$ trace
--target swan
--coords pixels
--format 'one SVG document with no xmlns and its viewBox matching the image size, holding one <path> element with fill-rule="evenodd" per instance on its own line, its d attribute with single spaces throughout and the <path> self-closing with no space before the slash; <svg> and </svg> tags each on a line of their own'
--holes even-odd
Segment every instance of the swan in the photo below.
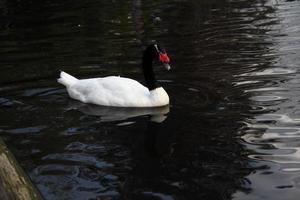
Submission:
<svg viewBox="0 0 300 200">
<path fill-rule="evenodd" d="M 170 59 L 166 52 L 158 44 L 151 44 L 144 50 L 142 61 L 142 67 L 146 85 L 146 87 L 135 80 L 117 76 L 111 76 L 100 78 L 78 79 L 62 71 L 60 77 L 57 81 L 65 86 L 70 97 L 82 102 L 104 106 L 123 107 L 161 107 L 169 104 L 169 97 L 166 91 L 162 87 L 157 84 L 152 65 L 153 60 L 158 60 L 165 66 L 167 70 L 170 70 Z"/>
</svg>

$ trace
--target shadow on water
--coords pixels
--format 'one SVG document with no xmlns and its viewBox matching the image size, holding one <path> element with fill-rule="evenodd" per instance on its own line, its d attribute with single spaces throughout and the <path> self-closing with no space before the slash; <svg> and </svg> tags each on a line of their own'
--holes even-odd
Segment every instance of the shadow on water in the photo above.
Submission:
<svg viewBox="0 0 300 200">
<path fill-rule="evenodd" d="M 69 106 L 68 110 L 78 110 L 83 113 L 87 115 L 95 116 L 99 116 L 101 121 L 102 122 L 106 122 L 126 120 L 134 117 L 145 116 L 151 116 L 150 120 L 160 122 L 164 121 L 165 117 L 165 115 L 169 113 L 169 106 L 158 107 L 152 108 L 128 108 L 110 107 L 94 105 L 86 104 L 77 101 L 73 101 Z"/>
<path fill-rule="evenodd" d="M 263 0 L 247 1 L 175 1 L 171 0 L 150 2 L 136 0 L 130 1 L 51 1 L 46 2 L 32 1 L 1 1 L 0 6 L 0 54 L 1 80 L 0 93 L 0 134 L 30 177 L 46 199 L 214 199 L 292 199 L 299 194 L 299 158 L 298 154 L 299 116 L 298 106 L 299 86 L 298 68 L 299 58 L 299 2 Z M 69 99 L 65 90 L 54 81 L 60 68 L 80 78 L 113 75 L 127 76 L 143 82 L 140 70 L 140 52 L 144 44 L 152 40 L 158 40 L 169 52 L 174 70 L 166 74 L 157 65 L 156 70 L 159 81 L 170 95 L 171 107 L 152 109 L 117 109 L 83 104 Z"/>
</svg>

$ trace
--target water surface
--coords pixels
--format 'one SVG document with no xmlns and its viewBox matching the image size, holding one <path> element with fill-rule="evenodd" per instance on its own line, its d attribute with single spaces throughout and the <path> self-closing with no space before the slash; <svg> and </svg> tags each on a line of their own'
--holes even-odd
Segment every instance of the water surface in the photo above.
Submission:
<svg viewBox="0 0 300 200">
<path fill-rule="evenodd" d="M 224 1 L 179 1 L 171 0 L 148 2 L 138 0 L 126 1 L 69 1 L 50 0 L 45 2 L 35 1 L 4 1 L 0 3 L 0 72 L 0 134 L 45 199 L 139 199 L 161 199 L 165 200 L 190 199 L 247 199 L 294 200 L 300 193 L 300 160 L 299 147 L 300 143 L 299 78 L 298 66 L 300 62 L 300 1 L 244 0 Z M 140 66 L 141 52 L 147 43 L 157 40 L 171 55 L 173 70 L 167 73 L 161 66 L 156 66 L 157 77 L 170 96 L 171 106 L 159 109 L 116 109 L 82 104 L 70 99 L 62 86 L 55 82 L 60 69 L 81 78 L 114 75 L 126 76 L 143 82 Z"/>
</svg>

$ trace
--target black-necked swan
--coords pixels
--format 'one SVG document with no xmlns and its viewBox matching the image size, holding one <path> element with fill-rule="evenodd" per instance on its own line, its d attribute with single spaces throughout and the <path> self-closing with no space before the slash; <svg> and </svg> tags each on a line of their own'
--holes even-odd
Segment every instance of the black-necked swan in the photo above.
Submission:
<svg viewBox="0 0 300 200">
<path fill-rule="evenodd" d="M 165 66 L 167 70 L 170 70 L 170 59 L 165 51 L 156 44 L 152 44 L 147 47 L 143 53 L 142 64 L 146 85 L 147 87 L 132 79 L 116 76 L 111 76 L 100 78 L 81 79 L 80 80 L 62 71 L 58 80 L 58 82 L 66 86 L 68 93 L 70 97 L 85 103 L 89 103 L 98 105 L 120 107 L 157 107 L 164 106 L 169 104 L 169 97 L 165 90 L 157 84 L 152 65 L 153 60 L 158 60 Z"/>
</svg>

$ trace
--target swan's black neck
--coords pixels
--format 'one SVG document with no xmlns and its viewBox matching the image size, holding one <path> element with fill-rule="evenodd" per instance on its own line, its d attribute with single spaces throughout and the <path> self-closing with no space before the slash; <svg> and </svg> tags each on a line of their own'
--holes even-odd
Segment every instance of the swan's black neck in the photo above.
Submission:
<svg viewBox="0 0 300 200">
<path fill-rule="evenodd" d="M 158 53 L 154 45 L 149 45 L 144 52 L 143 57 L 143 64 L 142 62 L 144 76 L 145 78 L 147 88 L 151 91 L 159 87 L 156 80 L 152 65 L 153 60 L 158 57 Z"/>
</svg>

